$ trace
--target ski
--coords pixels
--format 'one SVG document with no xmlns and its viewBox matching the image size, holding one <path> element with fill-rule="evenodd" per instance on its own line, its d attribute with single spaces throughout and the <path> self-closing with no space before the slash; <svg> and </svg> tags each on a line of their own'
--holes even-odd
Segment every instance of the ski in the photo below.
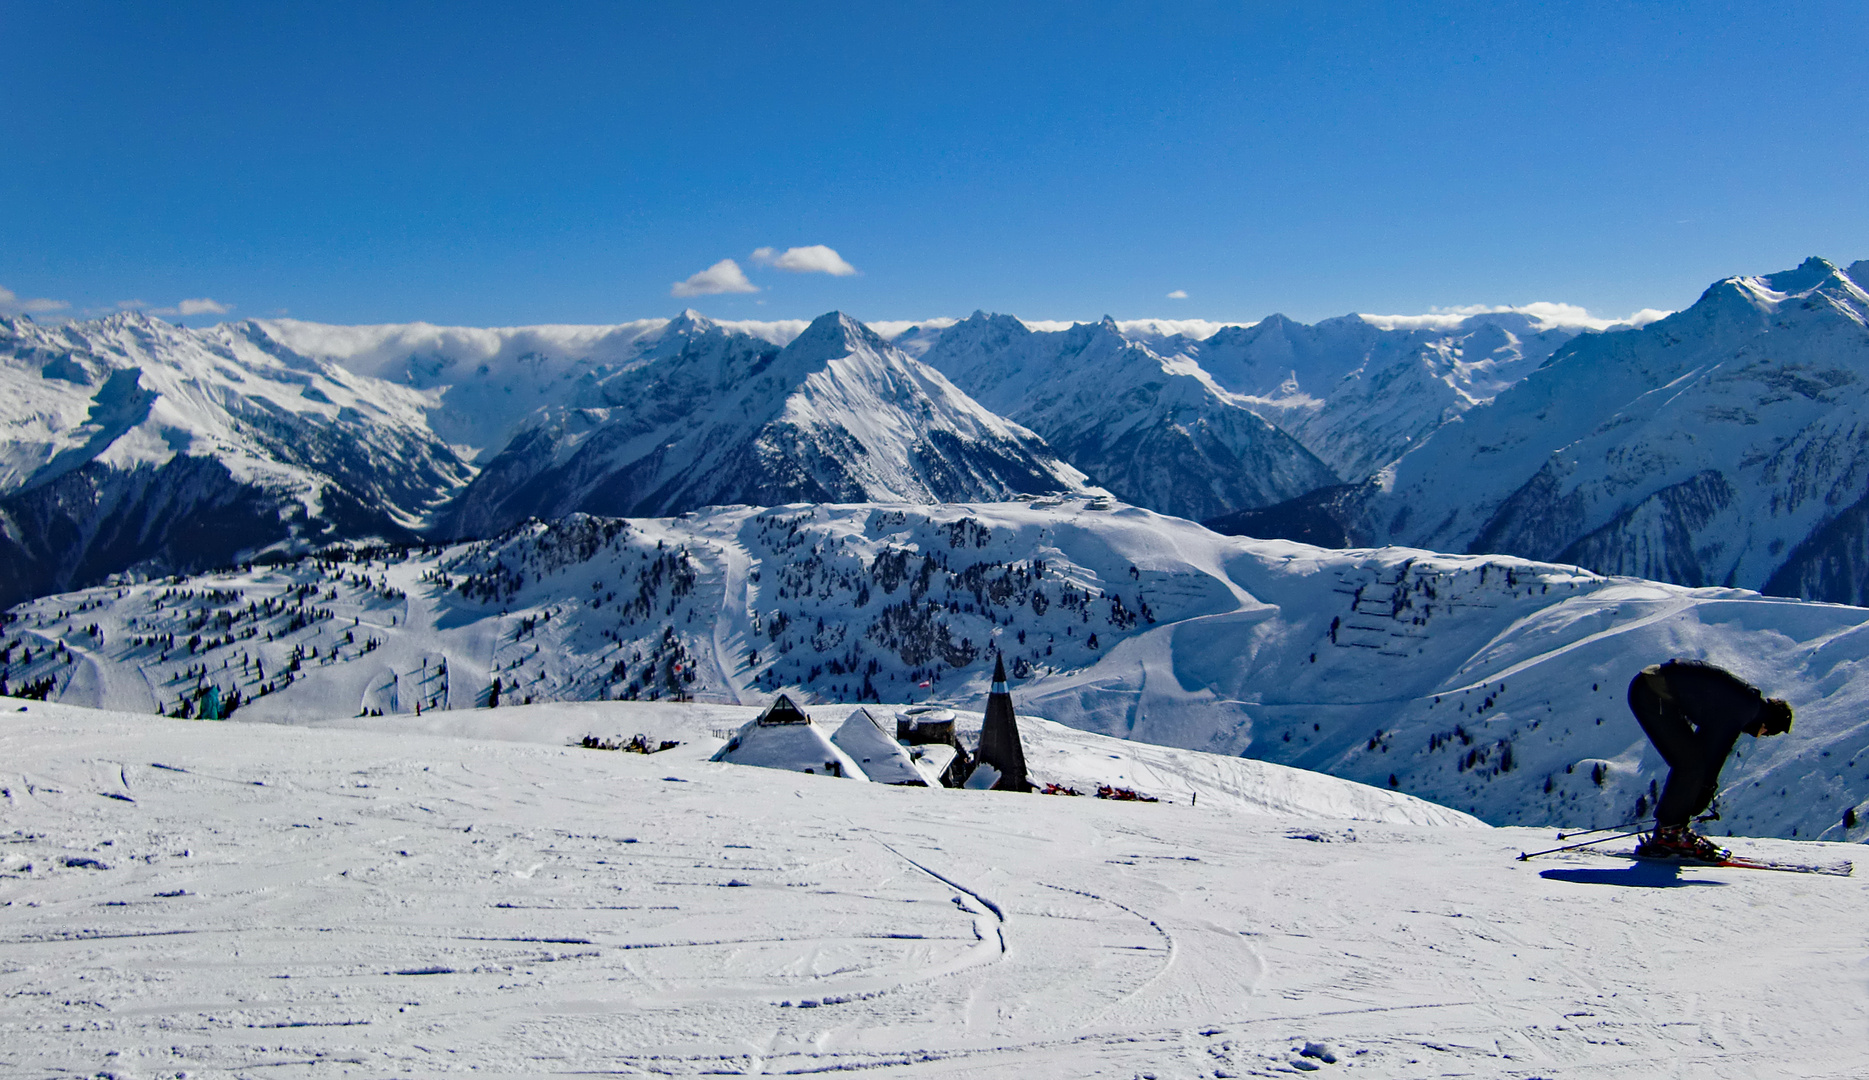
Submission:
<svg viewBox="0 0 1869 1080">
<path fill-rule="evenodd" d="M 1638 855 L 1624 852 L 1602 852 L 1606 854 L 1639 862 L 1649 862 L 1686 867 L 1731 868 L 1803 873 L 1847 877 L 1853 874 L 1853 864 L 1848 861 L 1831 864 L 1798 863 L 1733 856 L 1713 862 L 1690 859 L 1664 858 Z"/>
</svg>

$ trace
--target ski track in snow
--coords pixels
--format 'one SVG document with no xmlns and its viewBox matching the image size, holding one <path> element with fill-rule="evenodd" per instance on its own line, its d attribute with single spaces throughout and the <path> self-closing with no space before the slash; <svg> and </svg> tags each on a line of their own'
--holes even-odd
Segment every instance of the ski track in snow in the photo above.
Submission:
<svg viewBox="0 0 1869 1080">
<path fill-rule="evenodd" d="M 414 717 L 382 718 L 371 731 L 177 721 L 34 703 L 0 714 L 0 1069 L 5 1075 L 216 1076 L 882 1073 L 933 1077 L 1229 1077 L 1348 1073 L 1376 1077 L 1844 1077 L 1869 1073 L 1862 880 L 1634 865 L 1583 854 L 1515 862 L 1549 833 L 1248 815 L 1230 809 L 891 787 L 708 763 L 706 740 L 653 756 L 422 735 Z M 1812 859 L 1836 848 L 1756 840 L 1753 853 Z M 1334 1065 L 1296 1056 L 1311 1039 L 1334 1047 Z"/>
</svg>

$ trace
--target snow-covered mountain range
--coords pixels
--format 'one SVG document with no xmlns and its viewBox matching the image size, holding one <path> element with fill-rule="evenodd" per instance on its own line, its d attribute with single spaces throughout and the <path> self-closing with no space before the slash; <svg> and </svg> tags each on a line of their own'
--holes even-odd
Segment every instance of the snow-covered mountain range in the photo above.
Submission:
<svg viewBox="0 0 1869 1080">
<path fill-rule="evenodd" d="M 1235 509 L 1276 503 L 1339 481 L 1331 469 L 1299 442 L 1251 410 L 1238 396 L 1225 390 L 1200 365 L 1177 353 L 1167 357 L 1125 335 L 1111 319 L 1058 331 L 1033 331 L 1015 317 L 979 313 L 943 331 L 922 356 L 984 405 L 1039 432 L 1059 454 L 1122 498 L 1196 521 Z"/>
<path fill-rule="evenodd" d="M 137 712 L 200 713 L 210 687 L 243 718 L 283 720 L 570 701 L 680 698 L 755 704 L 788 687 L 806 701 L 980 702 L 996 655 L 1005 657 L 1022 711 L 1105 735 L 1289 764 L 1421 796 L 1497 823 L 1607 825 L 1641 815 L 1666 770 L 1627 711 L 1623 689 L 1641 666 L 1675 655 L 1701 656 L 1736 671 L 1798 709 L 1791 736 L 1745 743 L 1725 776 L 1721 828 L 1749 835 L 1860 840 L 1869 837 L 1868 611 L 1722 589 L 1686 589 L 1508 557 L 1450 556 L 1399 548 L 1341 551 L 1218 535 L 1188 521 L 1088 498 L 1021 504 L 733 507 L 662 519 L 563 518 L 476 543 L 337 556 L 47 597 L 14 609 L 4 629 L 0 670 L 13 692 L 41 690 L 57 701 Z"/>
<path fill-rule="evenodd" d="M 1353 315 L 1307 325 L 1276 315 L 1249 326 L 1224 326 L 1202 337 L 1106 320 L 1054 330 L 1033 330 L 1016 318 L 978 313 L 929 340 L 922 355 L 984 404 L 1039 431 L 1067 458 L 1127 501 L 1198 520 L 1283 501 L 1334 484 L 1360 481 L 1383 469 L 1437 428 L 1527 374 L 1581 331 L 1575 324 L 1551 323 L 1521 312 L 1400 321 Z"/>
<path fill-rule="evenodd" d="M 431 396 L 279 348 L 251 323 L 189 331 L 134 312 L 95 322 L 40 326 L 23 317 L 0 320 L 0 603 L 97 580 L 141 565 L 160 572 L 199 570 L 273 547 L 307 547 L 360 536 L 412 539 L 434 509 L 467 482 L 473 471 L 430 427 Z"/>
<path fill-rule="evenodd" d="M 485 536 L 530 517 L 552 518 L 573 512 L 658 515 L 711 505 L 873 501 L 935 502 L 1001 498 L 1018 492 L 1083 491 L 1089 487 L 1082 473 L 1056 459 L 1038 436 L 983 409 L 934 370 L 915 361 L 848 316 L 834 313 L 819 318 L 783 348 L 686 314 L 663 329 L 652 357 L 615 373 L 582 378 L 569 401 L 541 410 L 457 498 L 441 528 L 446 536 Z"/>
<path fill-rule="evenodd" d="M 278 319 L 185 330 L 138 315 L 49 327 L 17 317 L 0 323 L 6 441 L 0 459 L 0 602 L 132 575 L 194 571 L 272 550 L 305 551 L 327 542 L 487 536 L 535 514 L 670 514 L 728 502 L 993 500 L 1018 493 L 1109 491 L 1132 503 L 1247 534 L 1514 554 L 1688 584 L 1725 584 L 1822 599 L 1861 601 L 1869 562 L 1869 467 L 1857 431 L 1869 358 L 1868 262 L 1844 269 L 1814 258 L 1792 272 L 1724 280 L 1683 313 L 1616 324 L 1570 319 L 1542 308 L 1414 317 L 1347 316 L 1308 326 L 1276 315 L 1249 326 L 1131 322 L 1042 325 L 991 314 L 874 330 L 836 312 L 807 323 L 716 323 L 695 314 L 609 326 L 476 330 L 425 326 L 335 327 Z"/>
<path fill-rule="evenodd" d="M 1359 539 L 1411 543 L 1443 550 L 1504 551 L 1687 584 L 1723 584 L 1860 604 L 1869 593 L 1865 555 L 1869 550 L 1869 425 L 1869 296 L 1858 281 L 1869 277 L 1869 261 L 1844 269 L 1814 258 L 1791 272 L 1723 280 L 1686 310 L 1636 330 L 1577 338 L 1533 373 L 1435 434 L 1400 462 L 1364 505 Z"/>
<path fill-rule="evenodd" d="M 1037 492 L 1098 490 L 1032 433 L 985 410 L 929 369 L 847 317 L 832 313 L 805 327 L 732 327 L 693 315 L 609 328 L 556 328 L 474 333 L 247 322 L 191 331 L 131 312 L 96 322 L 41 326 L 24 317 L 0 320 L 0 422 L 0 604 L 121 574 L 144 577 L 206 569 L 270 551 L 301 551 L 339 541 L 409 541 L 419 535 L 486 535 L 531 515 L 573 511 L 672 513 L 721 502 L 776 503 L 801 499 L 946 501 Z"/>
</svg>

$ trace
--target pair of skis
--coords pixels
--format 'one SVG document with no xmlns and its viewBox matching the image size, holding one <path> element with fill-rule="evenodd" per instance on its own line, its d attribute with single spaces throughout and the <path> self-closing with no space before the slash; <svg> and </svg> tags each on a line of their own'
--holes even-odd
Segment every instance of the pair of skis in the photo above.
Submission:
<svg viewBox="0 0 1869 1080">
<path fill-rule="evenodd" d="M 1853 864 L 1849 861 L 1827 864 L 1790 862 L 1729 855 L 1717 860 L 1705 860 L 1688 858 L 1644 856 L 1631 853 L 1599 851 L 1593 853 L 1634 860 L 1680 866 L 1727 868 L 1818 874 L 1847 877 L 1853 873 Z M 1519 855 L 1518 861 L 1564 852 L 1584 850 L 1609 841 L 1642 835 L 1646 829 L 1623 832 L 1613 832 L 1640 822 L 1627 822 L 1622 825 L 1558 835 L 1559 840 L 1601 832 L 1611 834 L 1578 843 Z"/>
</svg>

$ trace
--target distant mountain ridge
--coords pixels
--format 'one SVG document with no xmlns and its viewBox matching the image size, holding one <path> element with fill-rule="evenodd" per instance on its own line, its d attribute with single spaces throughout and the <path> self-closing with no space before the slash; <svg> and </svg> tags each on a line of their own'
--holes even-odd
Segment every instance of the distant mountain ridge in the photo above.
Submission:
<svg viewBox="0 0 1869 1080">
<path fill-rule="evenodd" d="M 488 535 L 530 517 L 552 518 L 573 512 L 661 516 L 710 505 L 882 501 L 936 502 L 1003 498 L 1022 492 L 1089 491 L 1084 474 L 1058 460 L 1038 436 L 980 407 L 934 370 L 906 356 L 846 314 L 832 313 L 819 318 L 784 348 L 725 330 L 707 320 L 686 314 L 665 331 L 666 355 L 581 386 L 570 402 L 543 410 L 461 493 L 441 531 L 450 536 Z"/>
<path fill-rule="evenodd" d="M 1036 430 L 1064 458 L 1124 499 L 1197 521 L 1238 507 L 1270 504 L 1337 481 L 1335 473 L 1300 443 L 1252 411 L 1196 364 L 1171 360 L 1124 336 L 1112 319 L 1050 333 L 1032 331 L 1014 317 L 979 313 L 941 333 L 922 357 L 988 407 Z"/>
<path fill-rule="evenodd" d="M 1355 493 L 1316 491 L 1278 512 L 1293 521 L 1320 514 L 1333 520 L 1351 544 L 1399 544 L 1451 551 L 1508 553 L 1690 585 L 1725 585 L 1860 605 L 1869 600 L 1869 296 L 1869 261 L 1844 268 L 1813 258 L 1791 271 L 1717 282 L 1690 308 L 1637 329 L 1575 337 L 1528 375 L 1434 431 Z M 1250 528 L 1272 514 L 1239 514 L 1237 527 Z"/>
<path fill-rule="evenodd" d="M 909 500 L 934 502 L 1038 492 L 1098 490 L 1032 433 L 979 407 L 943 378 L 848 317 L 834 312 L 807 326 L 751 333 L 691 313 L 616 327 L 469 332 L 429 328 L 335 328 L 251 321 L 187 330 L 134 312 L 86 323 L 41 325 L 23 317 L 0 320 L 0 425 L 0 605 L 125 574 L 141 577 L 193 572 L 273 552 L 301 551 L 332 543 L 485 534 L 530 516 L 574 511 L 674 513 L 722 502 Z M 341 355 L 360 370 L 294 349 L 291 342 Z"/>
<path fill-rule="evenodd" d="M 1691 584 L 1727 584 L 1852 603 L 1869 600 L 1869 455 L 1860 423 L 1869 357 L 1863 262 L 1844 269 L 1814 258 L 1791 272 L 1719 282 L 1688 310 L 1643 326 L 1586 323 L 1529 309 L 1415 317 L 1348 316 L 1305 325 L 1276 314 L 1249 326 L 1152 321 L 1038 324 L 992 313 L 877 331 L 837 312 L 808 323 L 718 323 L 697 314 L 595 327 L 339 327 L 272 319 L 185 330 L 135 313 L 69 325 L 0 319 L 0 604 L 109 578 L 179 573 L 336 542 L 487 535 L 532 515 L 678 513 L 708 505 L 808 501 L 947 501 L 1105 489 L 1135 504 L 1239 530 L 1325 542 L 1517 554 Z"/>
</svg>

